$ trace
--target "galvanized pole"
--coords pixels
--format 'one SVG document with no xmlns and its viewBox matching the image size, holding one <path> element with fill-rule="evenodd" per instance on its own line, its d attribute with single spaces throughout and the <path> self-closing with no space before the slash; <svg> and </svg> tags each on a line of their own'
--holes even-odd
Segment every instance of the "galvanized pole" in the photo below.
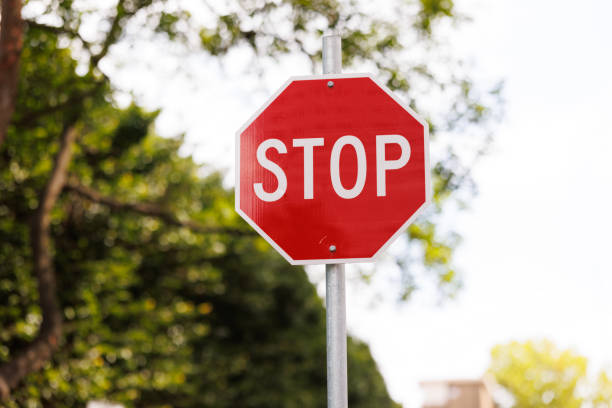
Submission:
<svg viewBox="0 0 612 408">
<path fill-rule="evenodd" d="M 347 381 L 347 348 L 346 325 L 346 309 L 345 264 L 326 264 L 326 316 L 327 350 L 327 392 L 328 408 L 348 408 Z M 340 74 L 342 69 L 341 36 L 334 34 L 324 36 L 322 52 L 323 62 L 323 74 Z M 334 253 L 336 248 L 332 245 L 329 250 Z M 333 87 L 333 79 L 327 85 Z"/>
</svg>

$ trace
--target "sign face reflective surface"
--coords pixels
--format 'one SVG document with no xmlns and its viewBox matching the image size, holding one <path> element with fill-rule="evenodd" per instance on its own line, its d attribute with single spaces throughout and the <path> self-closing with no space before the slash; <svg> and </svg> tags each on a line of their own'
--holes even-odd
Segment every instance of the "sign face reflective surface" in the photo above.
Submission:
<svg viewBox="0 0 612 408">
<path fill-rule="evenodd" d="M 428 125 L 383 86 L 367 75 L 327 75 L 315 77 L 291 78 L 236 134 L 236 211 L 292 264 L 342 263 L 371 261 L 410 224 L 418 212 L 424 208 L 431 198 L 428 150 Z"/>
</svg>

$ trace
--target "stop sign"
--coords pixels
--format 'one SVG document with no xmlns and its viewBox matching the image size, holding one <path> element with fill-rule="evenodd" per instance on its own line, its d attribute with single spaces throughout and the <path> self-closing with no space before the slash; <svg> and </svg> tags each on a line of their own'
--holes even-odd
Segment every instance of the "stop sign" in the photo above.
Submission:
<svg viewBox="0 0 612 408">
<path fill-rule="evenodd" d="M 338 263 L 371 261 L 405 229 L 431 199 L 428 148 L 428 125 L 406 105 L 369 75 L 326 75 L 292 78 L 236 133 L 236 211 L 292 264 Z"/>
</svg>

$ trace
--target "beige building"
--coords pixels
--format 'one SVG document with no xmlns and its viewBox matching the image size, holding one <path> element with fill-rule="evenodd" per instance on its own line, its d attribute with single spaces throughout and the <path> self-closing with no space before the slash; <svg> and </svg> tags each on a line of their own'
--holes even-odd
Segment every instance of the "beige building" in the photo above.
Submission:
<svg viewBox="0 0 612 408">
<path fill-rule="evenodd" d="M 429 381 L 421 382 L 420 385 L 424 395 L 424 403 L 422 408 L 495 408 L 496 406 L 492 397 L 490 387 L 485 380 L 449 380 L 447 381 Z"/>
</svg>

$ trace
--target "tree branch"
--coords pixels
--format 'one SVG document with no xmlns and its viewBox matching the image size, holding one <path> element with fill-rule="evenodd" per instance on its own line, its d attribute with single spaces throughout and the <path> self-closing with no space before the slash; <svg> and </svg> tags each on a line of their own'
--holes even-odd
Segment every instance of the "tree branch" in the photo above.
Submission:
<svg viewBox="0 0 612 408">
<path fill-rule="evenodd" d="M 44 30 L 57 34 L 64 34 L 74 39 L 74 38 L 78 39 L 82 43 L 83 47 L 91 53 L 90 48 L 91 44 L 82 37 L 78 32 L 65 27 L 55 26 L 44 24 L 39 23 L 33 20 L 25 20 L 27 26 Z"/>
<path fill-rule="evenodd" d="M 110 46 L 116 42 L 122 30 L 121 21 L 124 18 L 132 15 L 134 13 L 127 13 L 124 7 L 125 0 L 119 0 L 116 9 L 116 14 L 111 24 L 111 27 L 106 37 L 101 50 L 98 54 L 92 56 L 90 62 L 91 67 L 96 67 L 101 59 L 108 53 Z"/>
<path fill-rule="evenodd" d="M 155 204 L 138 202 L 123 202 L 111 197 L 106 196 L 91 188 L 70 180 L 64 187 L 93 202 L 103 204 L 116 211 L 129 211 L 138 213 L 142 215 L 158 218 L 170 225 L 187 228 L 197 233 L 210 234 L 214 233 L 235 235 L 239 236 L 246 235 L 255 235 L 254 231 L 228 227 L 217 227 L 205 226 L 194 221 L 190 220 L 181 220 L 172 213 Z"/>
<path fill-rule="evenodd" d="M 2 0 L 0 34 L 0 147 L 6 136 L 9 123 L 15 108 L 15 102 L 17 94 L 20 56 L 23 43 L 23 23 L 21 15 L 21 0 Z"/>
<path fill-rule="evenodd" d="M 39 302 L 42 313 L 42 322 L 38 335 L 35 340 L 8 362 L 0 367 L 0 395 L 3 399 L 8 398 L 11 390 L 15 388 L 25 376 L 40 369 L 51 357 L 53 352 L 58 348 L 62 332 L 62 315 L 56 292 L 56 278 L 51 253 L 50 232 L 51 212 L 66 181 L 68 167 L 72 154 L 72 146 L 76 137 L 76 130 L 72 124 L 64 128 L 54 166 L 49 179 L 40 197 L 38 208 L 34 214 L 31 226 L 31 243 L 33 258 L 33 268 L 38 282 Z"/>
</svg>

